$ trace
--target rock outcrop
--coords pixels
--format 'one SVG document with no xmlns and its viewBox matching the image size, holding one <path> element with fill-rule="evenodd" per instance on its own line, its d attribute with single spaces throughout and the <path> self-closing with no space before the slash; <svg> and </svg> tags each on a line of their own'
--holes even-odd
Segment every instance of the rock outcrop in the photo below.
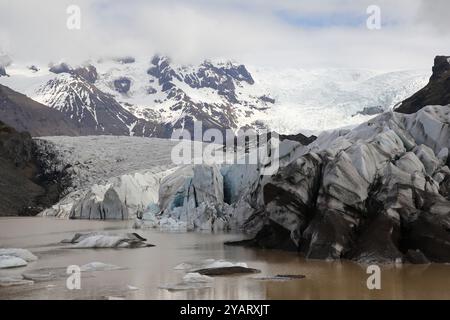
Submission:
<svg viewBox="0 0 450 320">
<path fill-rule="evenodd" d="M 54 175 L 54 172 L 43 163 L 38 155 L 35 144 L 31 137 L 28 133 L 20 133 L 0 121 L 0 190 L 0 215 L 35 215 L 45 208 L 59 200 L 58 177 Z"/>
<path fill-rule="evenodd" d="M 450 56 L 437 56 L 434 61 L 433 72 L 429 82 L 426 86 L 411 97 L 402 102 L 400 106 L 395 109 L 398 112 L 410 114 L 416 112 L 422 108 L 429 105 L 450 105 Z"/>
</svg>

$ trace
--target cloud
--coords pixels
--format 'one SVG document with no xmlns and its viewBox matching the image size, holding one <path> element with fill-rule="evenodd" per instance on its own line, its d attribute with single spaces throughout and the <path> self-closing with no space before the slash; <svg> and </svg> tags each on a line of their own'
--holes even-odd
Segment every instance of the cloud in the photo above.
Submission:
<svg viewBox="0 0 450 320">
<path fill-rule="evenodd" d="M 450 26 L 450 21 L 449 17 L 450 9 L 450 2 L 447 0 L 437 0 L 429 1 L 423 0 L 420 4 L 417 14 L 417 22 L 430 26 L 440 33 L 447 33 Z"/>
<path fill-rule="evenodd" d="M 155 53 L 166 54 L 183 63 L 197 62 L 206 58 L 228 58 L 252 64 L 297 67 L 345 67 L 391 69 L 414 68 L 429 68 L 434 55 L 447 53 L 448 33 L 435 30 L 445 28 L 447 22 L 436 23 L 448 5 L 446 0 L 434 0 L 440 3 L 437 8 L 429 5 L 431 1 L 413 0 L 378 0 L 382 14 L 383 28 L 378 31 L 370 31 L 365 27 L 366 9 L 373 1 L 327 0 L 318 1 L 296 0 L 155 0 L 151 1 L 137 0 L 130 1 L 110 0 L 43 0 L 39 1 L 13 0 L 3 0 L 0 4 L 0 47 L 15 59 L 31 62 L 37 61 L 44 62 L 64 60 L 80 62 L 87 59 L 105 56 L 132 55 L 149 57 Z M 67 8 L 71 3 L 81 7 L 81 30 L 68 30 L 66 26 Z"/>
</svg>

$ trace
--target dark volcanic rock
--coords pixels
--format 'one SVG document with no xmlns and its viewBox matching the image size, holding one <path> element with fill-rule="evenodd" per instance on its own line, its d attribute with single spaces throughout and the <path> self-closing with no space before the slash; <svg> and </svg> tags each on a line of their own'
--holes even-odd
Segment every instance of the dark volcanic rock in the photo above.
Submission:
<svg viewBox="0 0 450 320">
<path fill-rule="evenodd" d="M 401 261 L 403 256 L 399 249 L 399 244 L 401 236 L 400 221 L 397 220 L 384 214 L 378 214 L 370 221 L 367 226 L 361 228 L 360 235 L 351 254 L 350 253 L 349 258 L 364 264 L 379 263 L 395 263 Z"/>
<path fill-rule="evenodd" d="M 72 70 L 71 66 L 66 63 L 62 62 L 64 63 L 57 64 L 50 67 L 49 71 L 55 73 L 55 74 L 66 73 L 70 73 Z"/>
<path fill-rule="evenodd" d="M 278 170 L 278 174 L 262 178 L 259 187 L 252 187 L 249 198 L 258 200 L 246 202 L 254 209 L 244 225 L 247 232 L 256 233 L 255 239 L 243 241 L 239 244 L 269 248 L 296 249 L 309 259 L 351 259 L 364 264 L 406 262 L 423 263 L 428 260 L 434 262 L 450 262 L 450 202 L 448 198 L 448 184 L 450 171 L 446 164 L 450 132 L 450 106 L 429 106 L 412 116 L 391 112 L 386 113 L 350 131 L 327 133 L 321 136 L 293 161 Z M 291 156 L 299 150 L 295 147 L 291 152 Z"/>
<path fill-rule="evenodd" d="M 88 65 L 86 66 L 79 67 L 70 71 L 71 74 L 76 75 L 84 79 L 90 83 L 92 84 L 96 82 L 98 78 L 98 74 L 96 69 L 93 65 Z"/>
<path fill-rule="evenodd" d="M 27 68 L 30 70 L 34 72 L 40 71 L 39 70 L 39 68 L 35 65 L 31 65 Z"/>
<path fill-rule="evenodd" d="M 203 275 L 212 276 L 221 276 L 232 275 L 245 274 L 249 274 L 260 273 L 261 271 L 257 269 L 248 268 L 239 266 L 232 266 L 234 267 L 229 267 L 209 268 L 192 271 Z"/>
<path fill-rule="evenodd" d="M 168 58 L 159 56 L 154 56 L 151 62 L 153 66 L 149 68 L 147 72 L 148 74 L 153 76 L 158 79 L 160 85 L 162 86 L 168 82 L 172 81 L 174 79 L 182 80 L 175 70 L 170 66 L 170 61 Z"/>
<path fill-rule="evenodd" d="M 444 220 L 432 214 L 423 212 L 413 221 L 407 225 L 407 235 L 405 241 L 412 250 L 419 250 L 429 259 L 434 262 L 450 262 L 450 226 L 449 219 Z"/>
<path fill-rule="evenodd" d="M 402 102 L 402 103 L 395 111 L 408 114 L 414 113 L 428 105 L 446 105 L 450 104 L 450 57 L 444 56 L 437 56 L 434 62 L 433 73 L 427 86 L 409 98 Z"/>
<path fill-rule="evenodd" d="M 95 85 L 76 75 L 64 77 L 59 77 L 49 80 L 45 86 L 40 89 L 44 92 L 52 92 L 52 99 L 47 102 L 50 107 L 58 110 L 68 118 L 76 122 L 82 135 L 100 135 L 109 134 L 121 136 L 129 136 L 131 132 L 138 136 L 147 136 L 147 134 L 154 136 L 163 137 L 158 124 L 154 122 L 146 121 L 135 116 L 123 107 L 110 95 L 98 89 Z"/>
<path fill-rule="evenodd" d="M 121 78 L 114 80 L 114 86 L 116 91 L 120 93 L 125 94 L 130 90 L 131 86 L 131 81 L 129 78 L 125 77 L 121 77 Z"/>
<path fill-rule="evenodd" d="M 450 175 L 447 175 L 446 177 L 440 185 L 440 194 L 446 198 L 446 199 L 450 201 Z"/>
<path fill-rule="evenodd" d="M 406 261 L 412 264 L 430 264 L 430 262 L 428 258 L 419 250 L 408 250 L 408 251 L 405 256 Z"/>
</svg>

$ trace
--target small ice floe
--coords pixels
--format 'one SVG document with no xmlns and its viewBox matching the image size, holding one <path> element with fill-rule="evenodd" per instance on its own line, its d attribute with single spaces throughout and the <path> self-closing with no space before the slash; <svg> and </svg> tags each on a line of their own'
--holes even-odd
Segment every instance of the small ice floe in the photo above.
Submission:
<svg viewBox="0 0 450 320">
<path fill-rule="evenodd" d="M 256 277 L 252 279 L 263 281 L 287 281 L 300 280 L 306 278 L 306 276 L 304 275 L 277 275 L 273 276 L 257 277 Z"/>
<path fill-rule="evenodd" d="M 196 272 L 203 275 L 212 276 L 221 276 L 232 275 L 245 274 L 249 274 L 260 273 L 261 271 L 257 269 L 250 268 L 238 266 L 232 266 L 230 267 L 224 267 L 208 268 L 196 270 L 194 271 Z"/>
<path fill-rule="evenodd" d="M 213 284 L 214 279 L 208 276 L 202 275 L 198 273 L 188 273 L 183 277 L 181 282 L 173 284 L 162 285 L 158 288 L 173 291 L 180 291 L 187 290 L 204 289 L 211 288 Z"/>
<path fill-rule="evenodd" d="M 73 244 L 72 248 L 135 248 L 150 247 L 155 246 L 147 243 L 146 244 L 146 239 L 142 237 L 136 233 L 116 234 L 112 234 L 92 232 L 93 233 L 78 233 L 71 239 L 67 239 L 62 241 L 62 243 L 66 243 Z"/>
<path fill-rule="evenodd" d="M 231 262 L 223 260 L 208 259 L 198 262 L 185 262 L 178 265 L 173 269 L 178 270 L 184 270 L 201 274 L 203 275 L 212 276 L 228 275 L 243 274 L 260 273 L 260 270 L 249 268 L 246 263 L 240 262 Z"/>
<path fill-rule="evenodd" d="M 135 291 L 141 290 L 139 288 L 134 286 L 129 285 L 127 286 L 128 290 Z"/>
<path fill-rule="evenodd" d="M 0 256 L 0 269 L 12 268 L 26 266 L 27 264 L 28 263 L 24 260 L 20 258 L 12 256 L 11 256 L 4 255 Z"/>
<path fill-rule="evenodd" d="M 123 268 L 115 265 L 98 262 L 92 262 L 81 266 L 80 269 L 83 272 L 106 271 L 121 270 L 125 268 Z"/>
<path fill-rule="evenodd" d="M 34 283 L 33 281 L 24 279 L 22 276 L 11 276 L 7 277 L 0 277 L 0 287 L 18 286 L 21 285 L 30 285 Z"/>
<path fill-rule="evenodd" d="M 8 256 L 12 256 L 20 258 L 28 262 L 35 261 L 38 259 L 37 257 L 28 250 L 24 249 L 12 248 L 3 248 L 5 249 L 0 249 L 0 256 L 4 255 Z"/>
<path fill-rule="evenodd" d="M 26 266 L 29 262 L 37 260 L 37 257 L 29 251 L 25 249 L 7 248 L 3 249 L 0 249 L 0 268 L 10 268 Z"/>
</svg>

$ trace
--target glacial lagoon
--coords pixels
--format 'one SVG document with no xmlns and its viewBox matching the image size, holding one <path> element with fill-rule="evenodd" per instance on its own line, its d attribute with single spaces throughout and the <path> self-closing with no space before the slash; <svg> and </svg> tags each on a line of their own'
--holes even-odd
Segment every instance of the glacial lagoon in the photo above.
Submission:
<svg viewBox="0 0 450 320">
<path fill-rule="evenodd" d="M 36 217 L 28 218 L 0 218 L 0 248 L 26 248 L 40 258 L 24 267 L 0 270 L 0 277 L 12 277 L 36 270 L 63 270 L 70 265 L 83 265 L 94 262 L 100 262 L 121 267 L 116 270 L 81 273 L 81 290 L 67 290 L 66 276 L 48 281 L 40 281 L 27 285 L 0 287 L 0 299 L 276 299 L 450 299 L 450 265 L 434 264 L 421 266 L 405 265 L 382 267 L 381 280 L 381 290 L 368 290 L 366 267 L 347 261 L 340 262 L 306 261 L 294 253 L 229 246 L 225 246 L 223 242 L 243 239 L 244 235 L 229 233 L 171 233 L 154 230 L 137 230 L 139 234 L 156 247 L 129 249 L 71 249 L 59 242 L 79 232 L 106 231 L 115 233 L 136 232 L 132 227 L 133 222 L 69 220 Z M 175 270 L 176 266 L 184 262 L 205 260 L 212 259 L 246 263 L 248 267 L 262 270 L 259 274 L 216 277 L 209 287 L 185 290 L 169 290 L 160 288 L 168 284 L 179 283 L 185 274 L 184 270 Z M 281 274 L 305 275 L 305 278 L 282 281 L 268 279 Z"/>
</svg>

